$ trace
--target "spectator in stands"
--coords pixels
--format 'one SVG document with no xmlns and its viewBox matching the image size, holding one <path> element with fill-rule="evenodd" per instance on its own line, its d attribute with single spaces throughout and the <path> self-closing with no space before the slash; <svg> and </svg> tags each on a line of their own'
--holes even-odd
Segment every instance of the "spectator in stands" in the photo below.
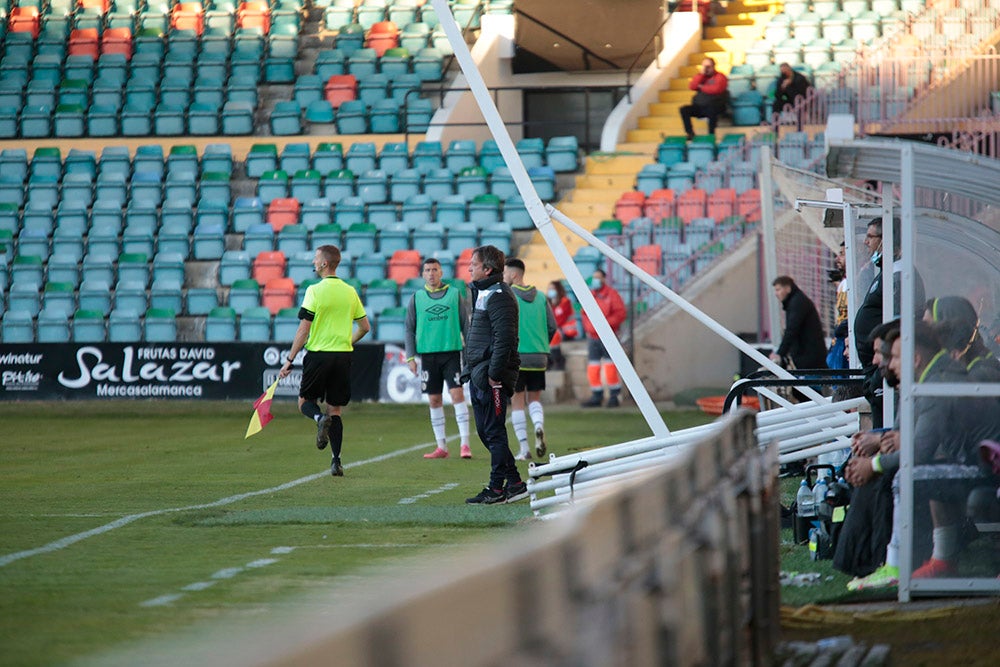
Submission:
<svg viewBox="0 0 1000 667">
<path fill-rule="evenodd" d="M 1000 382 L 1000 362 L 984 344 L 979 325 L 979 318 L 973 305 L 965 297 L 955 296 L 947 296 L 928 300 L 924 315 L 924 321 L 934 324 L 943 345 L 955 360 L 965 365 L 970 381 L 983 382 Z"/>
<path fill-rule="evenodd" d="M 835 568 L 856 578 L 847 586 L 855 591 L 862 579 L 870 575 L 885 563 L 886 553 L 892 530 L 892 473 L 876 477 L 871 483 L 859 485 L 854 489 L 836 545 L 833 562 Z M 884 429 L 858 432 L 853 436 L 851 446 L 851 460 L 858 458 L 869 459 L 878 453 Z M 883 342 L 890 332 L 898 332 L 899 320 L 878 325 L 873 331 L 871 341 L 866 343 L 874 350 L 874 363 L 883 373 L 887 373 L 886 360 L 881 354 Z M 880 373 L 879 388 L 882 383 Z"/>
<path fill-rule="evenodd" d="M 422 276 L 426 284 L 413 295 L 408 305 L 405 323 L 405 350 L 408 366 L 412 373 L 417 374 L 417 355 L 420 359 L 421 391 L 428 395 L 431 424 L 437 447 L 423 457 L 430 459 L 448 458 L 449 454 L 446 438 L 445 419 L 442 388 L 447 383 L 460 436 L 460 454 L 463 459 L 472 458 L 469 443 L 469 414 L 460 377 L 461 371 L 461 353 L 469 312 L 468 300 L 456 289 L 443 282 L 440 260 L 431 257 L 424 260 L 422 266 Z"/>
<path fill-rule="evenodd" d="M 344 476 L 340 457 L 343 438 L 342 407 L 348 404 L 351 396 L 350 373 L 353 346 L 370 331 L 370 325 L 360 298 L 354 288 L 336 276 L 336 271 L 341 259 L 341 251 L 334 245 L 324 245 L 317 248 L 314 259 L 314 267 L 321 281 L 307 288 L 299 313 L 300 323 L 293 340 L 287 360 L 278 373 L 281 378 L 289 376 L 294 359 L 303 348 L 307 351 L 304 360 L 298 403 L 299 411 L 317 423 L 316 445 L 321 451 L 329 442 L 332 452 L 331 475 Z M 319 408 L 319 400 L 326 403 L 326 413 Z"/>
<path fill-rule="evenodd" d="M 621 386 L 618 372 L 596 330 L 585 311 L 582 322 L 588 339 L 588 360 L 587 375 L 592 394 L 590 398 L 582 403 L 582 407 L 600 407 L 603 403 L 605 384 L 609 392 L 607 407 L 614 408 L 620 405 L 619 397 Z M 604 271 L 597 268 L 592 275 L 590 289 L 599 307 L 616 336 L 620 327 L 625 321 L 627 314 L 623 300 L 619 293 L 607 283 Z"/>
<path fill-rule="evenodd" d="M 511 399 L 511 420 L 519 445 L 519 451 L 514 460 L 525 461 L 531 459 L 528 439 L 527 416 L 530 416 L 535 436 L 535 452 L 538 457 L 543 457 L 547 449 L 544 431 L 544 411 L 542 401 L 542 391 L 546 388 L 545 375 L 549 360 L 549 342 L 557 331 L 555 316 L 547 300 L 532 286 L 524 283 L 525 266 L 522 260 L 510 257 L 505 263 L 504 280 L 510 287 L 516 298 L 519 310 L 518 351 L 520 358 L 520 366 L 514 394 Z"/>
<path fill-rule="evenodd" d="M 565 359 L 561 350 L 561 341 L 566 340 L 573 340 L 579 335 L 574 307 L 560 281 L 556 280 L 549 283 L 547 290 L 547 300 L 554 313 L 557 330 L 550 342 L 551 369 L 556 370 L 565 370 Z"/>
<path fill-rule="evenodd" d="M 794 70 L 789 63 L 785 62 L 779 65 L 780 73 L 776 85 L 772 118 L 775 131 L 777 131 L 783 111 L 792 109 L 800 98 L 804 98 L 812 86 L 808 79 L 801 73 Z M 800 110 L 797 114 L 797 128 L 800 132 L 802 128 L 802 115 Z"/>
<path fill-rule="evenodd" d="M 773 281 L 774 293 L 785 311 L 785 331 L 778 349 L 769 355 L 773 361 L 788 364 L 789 359 L 796 369 L 819 369 L 826 368 L 826 345 L 822 323 L 815 305 L 799 288 L 791 277 L 784 275 L 778 277 Z"/>
<path fill-rule="evenodd" d="M 715 61 L 707 56 L 702 62 L 699 73 L 692 77 L 689 83 L 689 89 L 697 92 L 692 99 L 691 104 L 683 106 L 679 110 L 688 140 L 693 139 L 694 135 L 691 118 L 705 118 L 708 122 L 708 133 L 714 136 L 718 117 L 726 112 L 729 103 L 728 80 L 726 76 L 715 69 Z"/>
<path fill-rule="evenodd" d="M 469 263 L 470 285 L 473 305 L 463 359 L 462 383 L 468 382 L 478 435 L 491 456 L 491 467 L 488 484 L 479 494 L 465 500 L 471 504 L 496 504 L 520 500 L 528 496 L 526 484 L 521 478 L 509 446 L 506 424 L 507 400 L 513 394 L 520 364 L 518 352 L 518 306 L 510 287 L 501 281 L 506 256 L 500 249 L 490 244 L 474 249 Z"/>
<path fill-rule="evenodd" d="M 881 218 L 874 218 L 868 223 L 864 245 L 872 252 L 872 265 L 876 270 L 854 318 L 853 324 L 855 341 L 867 340 L 874 328 L 883 321 L 882 312 L 883 292 L 882 277 L 884 250 L 882 246 L 883 231 Z M 899 317 L 901 298 L 901 275 L 902 267 L 899 261 L 902 231 L 900 218 L 893 218 L 894 254 L 892 267 L 894 303 L 893 312 L 894 317 Z M 870 384 L 877 380 L 877 368 L 872 365 L 872 351 L 865 346 L 858 344 L 858 353 L 860 366 L 865 369 Z M 869 399 L 871 404 L 873 425 L 880 428 L 883 424 L 882 405 L 880 395 L 870 395 Z M 918 272 L 914 273 L 914 301 L 922 310 L 925 299 L 923 282 Z"/>
</svg>

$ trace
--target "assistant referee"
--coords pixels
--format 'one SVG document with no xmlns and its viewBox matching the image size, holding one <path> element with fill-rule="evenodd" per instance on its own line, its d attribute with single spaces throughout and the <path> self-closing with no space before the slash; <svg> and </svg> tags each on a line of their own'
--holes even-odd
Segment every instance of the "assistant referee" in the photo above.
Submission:
<svg viewBox="0 0 1000 667">
<path fill-rule="evenodd" d="M 307 288 L 299 313 L 300 322 L 287 359 L 278 374 L 282 378 L 289 376 L 294 359 L 304 347 L 307 352 L 304 359 L 298 403 L 301 413 L 317 423 L 316 445 L 321 451 L 330 442 L 332 453 L 331 476 L 344 476 L 340 458 L 343 440 L 342 407 L 348 404 L 351 398 L 350 381 L 353 346 L 370 331 L 370 324 L 360 298 L 355 289 L 335 275 L 342 256 L 339 248 L 332 245 L 324 245 L 317 248 L 313 263 L 316 272 L 323 280 Z M 319 401 L 326 403 L 326 414 L 320 409 Z"/>
</svg>

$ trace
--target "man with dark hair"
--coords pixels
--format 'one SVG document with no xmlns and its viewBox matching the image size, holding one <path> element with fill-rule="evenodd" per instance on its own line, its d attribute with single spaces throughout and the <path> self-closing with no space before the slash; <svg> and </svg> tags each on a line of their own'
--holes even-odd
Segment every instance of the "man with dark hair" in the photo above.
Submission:
<svg viewBox="0 0 1000 667">
<path fill-rule="evenodd" d="M 796 368 L 811 369 L 819 369 L 826 368 L 826 344 L 821 320 L 814 304 L 799 288 L 791 277 L 783 275 L 778 277 L 773 281 L 774 293 L 785 311 L 785 331 L 778 349 L 770 355 L 772 360 L 779 363 L 789 357 Z"/>
<path fill-rule="evenodd" d="M 511 287 L 519 308 L 519 340 L 518 351 L 521 361 L 515 392 L 511 400 L 511 420 L 519 445 L 519 452 L 515 460 L 531 460 L 531 454 L 529 449 L 527 423 L 525 412 L 526 405 L 535 431 L 535 452 L 538 457 L 543 456 L 547 449 L 544 432 L 544 412 L 540 394 L 545 388 L 545 373 L 549 358 L 549 342 L 557 331 L 555 316 L 545 296 L 539 293 L 536 288 L 524 283 L 525 265 L 521 259 L 511 258 L 505 261 L 504 280 Z"/>
<path fill-rule="evenodd" d="M 804 98 L 811 87 L 809 80 L 801 73 L 794 70 L 789 63 L 784 62 L 779 65 L 780 74 L 776 84 L 775 95 L 773 106 L 773 124 L 775 128 L 779 125 L 782 113 L 787 107 L 791 109 L 799 98 Z M 800 112 L 797 116 L 797 127 L 801 131 L 802 121 Z"/>
<path fill-rule="evenodd" d="M 474 249 L 469 264 L 473 310 L 468 328 L 463 363 L 462 382 L 469 382 L 471 399 L 478 435 L 490 453 L 491 469 L 488 484 L 479 494 L 465 500 L 471 504 L 494 504 L 517 501 L 528 496 L 527 487 L 521 478 L 509 446 L 506 425 L 507 399 L 514 394 L 520 363 L 518 352 L 518 305 L 510 287 L 502 281 L 505 258 L 504 253 L 493 245 L 485 245 Z"/>
<path fill-rule="evenodd" d="M 715 60 L 709 57 L 703 59 L 698 73 L 689 81 L 689 89 L 696 92 L 690 104 L 683 106 L 679 110 L 688 140 L 694 139 L 694 134 L 691 117 L 708 119 L 708 134 L 715 135 L 718 117 L 726 111 L 729 102 L 728 83 L 727 77 L 715 69 Z"/>
<path fill-rule="evenodd" d="M 423 456 L 428 459 L 448 458 L 449 454 L 446 438 L 442 388 L 447 383 L 454 410 L 461 442 L 460 453 L 463 459 L 472 458 L 469 443 L 469 414 L 461 381 L 461 352 L 469 311 L 468 302 L 458 290 L 443 282 L 440 261 L 434 257 L 423 260 L 422 271 L 425 286 L 416 292 L 408 303 L 405 324 L 405 353 L 409 369 L 417 375 L 417 355 L 420 359 L 421 391 L 428 395 L 431 424 L 436 443 L 435 450 Z"/>
<path fill-rule="evenodd" d="M 286 361 L 278 373 L 281 378 L 289 376 L 294 359 L 303 348 L 307 351 L 304 359 L 298 402 L 300 412 L 317 423 L 316 445 L 321 451 L 329 442 L 332 452 L 331 475 L 344 476 L 340 457 L 343 439 L 342 407 L 349 403 L 351 396 L 350 374 L 353 346 L 369 332 L 370 325 L 360 298 L 355 289 L 335 275 L 341 259 L 341 251 L 334 245 L 323 245 L 316 249 L 313 265 L 321 281 L 307 288 L 299 313 L 300 323 L 295 335 Z M 322 412 L 318 404 L 322 399 L 326 404 L 326 413 Z"/>
</svg>

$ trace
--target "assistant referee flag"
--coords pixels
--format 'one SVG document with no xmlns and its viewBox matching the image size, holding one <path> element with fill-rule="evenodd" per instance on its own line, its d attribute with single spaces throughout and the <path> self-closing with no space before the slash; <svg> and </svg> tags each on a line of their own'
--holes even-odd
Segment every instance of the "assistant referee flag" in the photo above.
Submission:
<svg viewBox="0 0 1000 667">
<path fill-rule="evenodd" d="M 254 410 L 245 437 L 245 439 L 261 431 L 273 418 L 273 416 L 270 411 L 272 401 L 279 380 L 276 380 L 253 404 Z"/>
</svg>

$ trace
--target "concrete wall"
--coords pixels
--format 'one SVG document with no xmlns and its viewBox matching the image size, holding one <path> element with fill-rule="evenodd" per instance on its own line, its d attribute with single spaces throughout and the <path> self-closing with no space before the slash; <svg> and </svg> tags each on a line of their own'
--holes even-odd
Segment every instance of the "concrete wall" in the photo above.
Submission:
<svg viewBox="0 0 1000 667">
<path fill-rule="evenodd" d="M 643 319 L 637 330 L 634 363 L 647 390 L 654 400 L 668 400 L 680 391 L 698 387 L 729 387 L 739 367 L 739 353 L 734 347 L 689 315 L 669 302 Z M 757 234 L 752 234 L 729 255 L 698 277 L 684 289 L 682 296 L 732 332 L 757 332 L 759 314 Z"/>
</svg>

